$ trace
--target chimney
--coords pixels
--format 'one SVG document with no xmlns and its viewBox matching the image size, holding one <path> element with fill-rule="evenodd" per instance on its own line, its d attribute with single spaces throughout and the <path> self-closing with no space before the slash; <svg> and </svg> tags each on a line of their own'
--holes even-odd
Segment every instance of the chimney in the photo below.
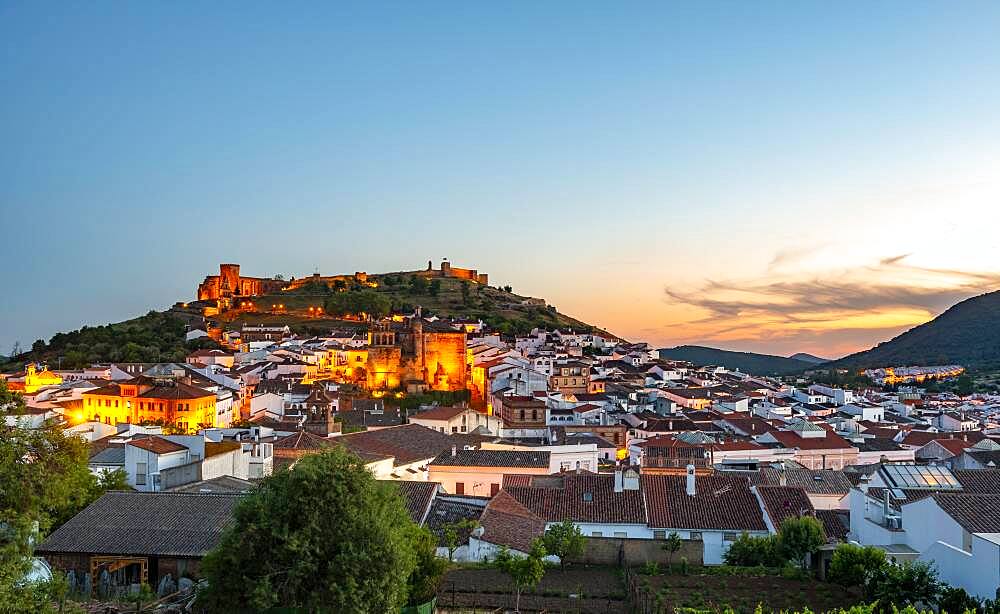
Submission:
<svg viewBox="0 0 1000 614">
<path fill-rule="evenodd" d="M 619 468 L 614 471 L 614 493 L 620 493 L 624 491 L 623 475 L 622 470 Z"/>
<path fill-rule="evenodd" d="M 457 455 L 457 446 L 453 445 L 451 449 L 451 455 L 452 457 L 456 457 Z"/>
<path fill-rule="evenodd" d="M 696 483 L 695 466 L 692 464 L 688 464 L 686 468 L 686 494 L 689 496 L 695 496 L 696 492 Z"/>
<path fill-rule="evenodd" d="M 785 487 L 783 486 L 787 486 L 787 477 L 783 466 L 779 471 L 779 485 Z"/>
</svg>

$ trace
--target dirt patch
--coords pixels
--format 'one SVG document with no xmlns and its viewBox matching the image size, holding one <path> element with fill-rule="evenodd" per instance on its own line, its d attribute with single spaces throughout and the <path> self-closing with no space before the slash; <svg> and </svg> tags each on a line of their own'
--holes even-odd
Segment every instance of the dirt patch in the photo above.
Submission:
<svg viewBox="0 0 1000 614">
<path fill-rule="evenodd" d="M 651 576 L 635 575 L 630 578 L 631 592 L 636 611 L 645 614 L 672 613 L 678 608 L 694 608 L 717 613 L 727 606 L 740 613 L 753 612 L 759 603 L 765 612 L 801 611 L 808 607 L 812 612 L 825 612 L 833 609 L 848 608 L 863 601 L 859 592 L 821 581 L 791 579 L 778 576 L 746 577 L 709 575 L 667 575 Z"/>
<path fill-rule="evenodd" d="M 620 576 L 614 569 L 599 567 L 585 567 L 562 570 L 549 569 L 538 587 L 523 592 L 519 609 L 526 612 L 578 612 L 582 614 L 611 614 L 629 611 L 624 600 L 625 592 Z M 437 607 L 445 611 L 469 611 L 513 608 L 514 600 L 507 576 L 492 569 L 455 569 L 448 572 L 439 589 Z"/>
</svg>

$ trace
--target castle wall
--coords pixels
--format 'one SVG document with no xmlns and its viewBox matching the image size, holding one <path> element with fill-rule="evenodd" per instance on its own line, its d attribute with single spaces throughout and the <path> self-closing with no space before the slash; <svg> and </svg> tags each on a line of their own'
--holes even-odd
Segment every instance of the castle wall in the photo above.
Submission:
<svg viewBox="0 0 1000 614">
<path fill-rule="evenodd" d="M 424 338 L 424 364 L 427 375 L 427 382 L 433 389 L 448 390 L 460 390 L 466 388 L 466 333 L 449 333 L 425 333 Z M 440 368 L 444 373 L 447 381 L 436 381 L 436 375 Z"/>
<path fill-rule="evenodd" d="M 400 346 L 373 346 L 368 348 L 368 353 L 366 365 L 367 375 L 368 389 L 388 389 L 399 388 L 401 381 L 402 352 Z"/>
</svg>

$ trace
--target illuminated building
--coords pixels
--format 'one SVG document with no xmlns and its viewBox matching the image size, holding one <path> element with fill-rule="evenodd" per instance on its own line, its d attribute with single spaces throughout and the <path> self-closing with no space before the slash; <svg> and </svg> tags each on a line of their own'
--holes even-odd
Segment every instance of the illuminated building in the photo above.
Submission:
<svg viewBox="0 0 1000 614">
<path fill-rule="evenodd" d="M 197 297 L 199 301 L 218 300 L 228 303 L 235 297 L 250 297 L 279 292 L 285 284 L 284 280 L 240 276 L 240 264 L 220 264 L 220 274 L 207 276 L 197 289 Z"/>
<path fill-rule="evenodd" d="M 139 376 L 130 380 L 111 384 L 83 393 L 82 412 L 87 419 L 108 424 L 162 421 L 163 424 L 171 424 L 186 431 L 215 426 L 216 406 L 216 397 L 214 393 L 180 381 Z"/>
<path fill-rule="evenodd" d="M 408 322 L 398 322 L 388 319 L 373 324 L 369 332 L 369 342 L 365 372 L 369 390 L 404 388 L 411 391 L 431 390 L 450 391 L 466 389 L 467 373 L 466 332 L 443 324 L 423 321 L 418 312 L 416 317 L 410 318 Z"/>
<path fill-rule="evenodd" d="M 30 363 L 26 365 L 25 374 L 22 381 L 18 381 L 18 377 L 8 380 L 8 389 L 26 394 L 33 394 L 43 387 L 57 385 L 63 383 L 63 378 L 49 370 L 44 364 L 41 371 L 37 371 L 36 364 Z"/>
</svg>

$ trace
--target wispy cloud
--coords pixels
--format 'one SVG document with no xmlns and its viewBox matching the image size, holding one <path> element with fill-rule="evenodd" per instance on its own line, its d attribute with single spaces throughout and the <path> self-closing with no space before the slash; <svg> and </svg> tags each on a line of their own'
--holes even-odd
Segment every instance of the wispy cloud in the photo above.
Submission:
<svg viewBox="0 0 1000 614">
<path fill-rule="evenodd" d="M 699 287 L 686 289 L 664 288 L 667 302 L 694 308 L 699 315 L 682 322 L 674 322 L 670 328 L 675 338 L 686 341 L 727 342 L 732 346 L 755 342 L 773 347 L 778 343 L 794 349 L 808 348 L 813 351 L 854 349 L 860 332 L 894 334 L 930 319 L 952 305 L 968 297 L 1000 288 L 1000 274 L 928 268 L 907 264 L 909 253 L 880 259 L 877 264 L 818 275 L 729 281 L 707 280 Z M 772 262 L 787 262 L 780 251 Z"/>
</svg>

